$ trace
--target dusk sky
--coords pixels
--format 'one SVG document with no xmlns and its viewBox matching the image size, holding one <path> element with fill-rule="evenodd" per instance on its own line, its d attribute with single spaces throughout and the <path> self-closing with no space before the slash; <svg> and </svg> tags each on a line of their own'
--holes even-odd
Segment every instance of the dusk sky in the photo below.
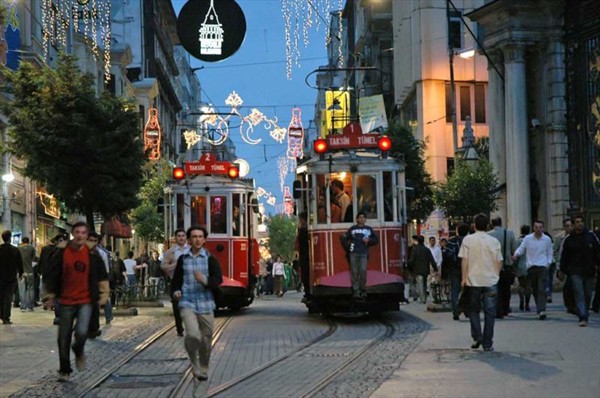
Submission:
<svg viewBox="0 0 600 398">
<path fill-rule="evenodd" d="M 301 45 L 300 66 L 294 65 L 290 81 L 286 76 L 285 22 L 282 13 L 282 0 L 237 0 L 245 15 L 247 27 L 245 40 L 238 51 L 229 58 L 220 62 L 204 62 L 191 57 L 192 67 L 205 66 L 196 72 L 202 86 L 201 101 L 213 104 L 219 112 L 228 112 L 232 109 L 224 103 L 231 92 L 236 91 L 244 102 L 241 112 L 243 116 L 249 114 L 252 108 L 257 108 L 269 118 L 277 117 L 279 126 L 287 128 L 291 120 L 292 108 L 299 107 L 302 111 L 302 120 L 306 136 L 309 124 L 314 135 L 316 130 L 310 121 L 314 118 L 314 105 L 318 91 L 305 85 L 305 79 L 308 74 L 322 65 L 327 65 L 327 53 L 325 45 L 326 30 L 322 21 L 317 32 L 314 26 L 310 33 L 308 47 Z M 251 168 L 249 176 L 255 179 L 257 188 L 261 187 L 275 195 L 278 203 L 282 203 L 283 194 L 280 188 L 278 168 L 278 157 L 285 156 L 287 149 L 287 142 L 280 144 L 269 136 L 268 131 L 258 125 L 252 137 L 262 139 L 259 145 L 252 145 L 242 142 L 238 129 L 231 129 L 230 136 L 236 146 L 237 155 L 249 162 Z M 177 15 L 188 0 L 171 0 Z M 286 177 L 286 185 L 292 186 L 293 172 Z M 271 214 L 275 211 L 274 207 L 266 206 L 266 211 Z M 314 84 L 314 74 L 309 81 Z M 328 15 L 322 15 L 327 21 Z"/>
</svg>

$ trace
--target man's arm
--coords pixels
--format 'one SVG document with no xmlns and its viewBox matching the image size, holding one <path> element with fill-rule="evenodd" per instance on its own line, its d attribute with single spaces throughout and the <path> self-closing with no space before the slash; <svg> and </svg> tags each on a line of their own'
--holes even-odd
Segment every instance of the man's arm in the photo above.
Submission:
<svg viewBox="0 0 600 398">
<path fill-rule="evenodd" d="M 468 261 L 466 257 L 463 257 L 461 261 L 462 278 L 461 285 L 461 286 L 465 287 L 467 283 L 468 267 Z"/>
</svg>

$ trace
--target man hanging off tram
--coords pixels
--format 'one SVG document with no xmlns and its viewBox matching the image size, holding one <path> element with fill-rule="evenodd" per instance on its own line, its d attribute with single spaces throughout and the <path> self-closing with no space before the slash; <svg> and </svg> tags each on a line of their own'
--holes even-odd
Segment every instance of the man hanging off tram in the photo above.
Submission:
<svg viewBox="0 0 600 398">
<path fill-rule="evenodd" d="M 371 227 L 365 224 L 367 218 L 365 212 L 359 212 L 356 217 L 356 224 L 349 228 L 346 233 L 342 236 L 342 242 L 348 253 L 351 270 L 352 288 L 352 298 L 362 300 L 366 298 L 366 291 L 368 256 L 368 251 L 369 247 L 377 244 L 379 240 Z"/>
</svg>

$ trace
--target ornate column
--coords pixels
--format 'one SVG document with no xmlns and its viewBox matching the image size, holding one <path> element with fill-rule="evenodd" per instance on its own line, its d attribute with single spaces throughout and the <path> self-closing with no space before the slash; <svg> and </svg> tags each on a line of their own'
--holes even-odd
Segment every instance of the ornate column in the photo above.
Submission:
<svg viewBox="0 0 600 398">
<path fill-rule="evenodd" d="M 499 184 L 506 184 L 506 161 L 505 157 L 506 145 L 505 113 L 504 82 L 493 67 L 490 61 L 488 63 L 488 96 L 489 152 L 490 159 L 498 175 Z M 493 216 L 500 216 L 505 222 L 507 217 L 506 210 L 506 188 L 500 192 L 498 201 L 499 209 L 491 215 Z M 502 73 L 502 54 L 500 51 L 490 52 L 490 59 Z"/>
<path fill-rule="evenodd" d="M 548 93 L 547 100 L 548 117 L 546 130 L 547 144 L 545 151 L 547 158 L 549 180 L 546 189 L 548 198 L 546 207 L 547 221 L 547 230 L 558 233 L 562 228 L 562 220 L 566 216 L 569 205 L 568 147 L 568 138 L 566 132 L 566 121 L 565 116 L 567 112 L 566 108 L 565 63 L 565 49 L 560 36 L 550 39 L 547 47 L 546 66 L 548 73 Z"/>
<path fill-rule="evenodd" d="M 518 231 L 521 224 L 531 224 L 531 204 L 529 162 L 528 139 L 525 62 L 524 58 L 525 46 L 517 44 L 512 44 L 503 48 L 505 72 L 505 131 L 507 200 L 506 205 L 507 214 L 506 221 L 506 226 L 514 231 Z"/>
</svg>

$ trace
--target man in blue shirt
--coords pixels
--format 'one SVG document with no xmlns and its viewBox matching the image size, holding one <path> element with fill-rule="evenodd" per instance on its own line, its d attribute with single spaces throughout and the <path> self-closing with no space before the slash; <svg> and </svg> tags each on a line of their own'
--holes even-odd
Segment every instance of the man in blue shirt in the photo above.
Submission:
<svg viewBox="0 0 600 398">
<path fill-rule="evenodd" d="M 178 302 L 181 317 L 183 321 L 186 334 L 184 344 L 192 365 L 192 371 L 195 377 L 200 380 L 207 380 L 209 361 L 211 352 L 215 305 L 213 293 L 222 282 L 222 277 L 220 267 L 217 261 L 204 247 L 208 233 L 204 227 L 192 226 L 187 230 L 186 234 L 191 250 L 179 257 L 174 273 L 172 282 L 173 286 L 173 296 Z"/>
<path fill-rule="evenodd" d="M 368 247 L 378 243 L 378 238 L 371 227 L 366 225 L 366 214 L 363 212 L 358 212 L 356 219 L 357 224 L 349 228 L 343 238 L 348 248 L 352 279 L 352 294 L 354 299 L 364 299 L 366 296 L 366 276 L 368 261 Z"/>
</svg>

